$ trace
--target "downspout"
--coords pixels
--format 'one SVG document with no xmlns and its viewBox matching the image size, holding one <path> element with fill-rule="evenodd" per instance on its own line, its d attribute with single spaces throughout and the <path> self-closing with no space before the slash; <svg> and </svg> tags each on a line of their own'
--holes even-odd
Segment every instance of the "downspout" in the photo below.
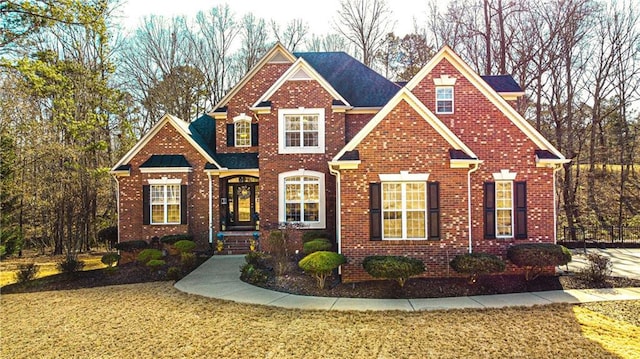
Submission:
<svg viewBox="0 0 640 359">
<path fill-rule="evenodd" d="M 336 241 L 338 253 L 341 253 L 341 204 L 340 206 L 341 200 L 341 192 L 340 188 L 341 184 L 340 178 L 341 179 L 339 171 L 334 169 L 330 163 L 329 168 L 330 173 L 336 177 Z"/>
<path fill-rule="evenodd" d="M 471 173 L 475 172 L 479 167 L 479 163 L 472 163 L 473 167 L 468 172 L 468 229 L 468 249 L 469 253 L 473 253 L 472 242 L 472 201 L 471 194 L 472 196 L 471 185 Z"/>
<path fill-rule="evenodd" d="M 553 214 L 554 244 L 557 244 L 557 197 L 556 174 L 559 170 L 563 168 L 563 166 L 561 165 L 556 165 L 553 169 L 552 175 L 553 187 Z"/>
<path fill-rule="evenodd" d="M 212 211 L 213 213 L 212 204 L 212 180 L 211 173 L 207 171 L 208 181 L 209 193 L 208 197 L 209 217 L 208 215 L 209 225 L 209 242 L 210 248 L 213 248 L 213 216 Z"/>
</svg>

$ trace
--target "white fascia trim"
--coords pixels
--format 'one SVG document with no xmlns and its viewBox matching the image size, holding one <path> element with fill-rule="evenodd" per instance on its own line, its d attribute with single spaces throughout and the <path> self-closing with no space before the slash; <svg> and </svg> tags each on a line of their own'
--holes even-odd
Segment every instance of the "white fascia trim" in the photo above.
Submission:
<svg viewBox="0 0 640 359">
<path fill-rule="evenodd" d="M 332 161 L 328 162 L 330 169 L 342 170 L 346 170 L 357 169 L 361 163 L 361 161 L 359 160 L 352 160 L 346 161 L 342 160 L 344 161 Z"/>
<path fill-rule="evenodd" d="M 326 125 L 325 108 L 306 108 L 290 109 L 278 109 L 278 154 L 320 154 L 325 153 L 325 138 L 326 136 L 325 131 Z M 285 147 L 285 123 L 284 116 L 287 115 L 306 115 L 304 114 L 318 115 L 318 146 L 312 147 Z"/>
<path fill-rule="evenodd" d="M 446 59 L 472 83 L 491 102 L 502 112 L 530 139 L 541 149 L 547 150 L 563 160 L 564 156 L 530 124 L 492 88 L 455 53 L 450 47 L 445 45 L 407 84 L 405 87 L 411 91 L 426 77 L 441 60 Z"/>
<path fill-rule="evenodd" d="M 113 171 L 109 171 L 109 174 L 115 177 L 126 177 L 130 176 L 130 170 L 117 170 L 119 171 L 111 170 Z"/>
<path fill-rule="evenodd" d="M 190 167 L 145 167 L 139 169 L 141 173 L 185 173 L 192 172 L 194 168 Z"/>
<path fill-rule="evenodd" d="M 166 113 L 134 146 L 128 153 L 120 159 L 112 169 L 113 172 L 120 166 L 130 162 L 130 161 L 161 129 L 166 123 L 170 123 L 206 160 L 220 168 L 221 166 L 191 138 L 191 134 L 188 128 L 189 124 L 182 120 Z"/>
<path fill-rule="evenodd" d="M 244 175 L 248 176 L 259 177 L 259 170 L 257 169 L 246 169 L 242 170 L 238 169 L 227 169 L 224 171 L 218 172 L 217 174 L 220 178 L 224 178 L 233 176 Z"/>
<path fill-rule="evenodd" d="M 492 174 L 495 181 L 513 181 L 516 179 L 517 173 L 515 172 L 510 172 L 510 170 L 506 169 L 501 169 L 500 172 Z"/>
<path fill-rule="evenodd" d="M 220 108 L 224 105 L 242 89 L 249 81 L 265 64 L 269 63 L 269 60 L 278 52 L 286 58 L 290 60 L 290 63 L 294 63 L 296 60 L 295 56 L 291 53 L 278 41 L 245 76 L 214 106 L 214 109 Z"/>
<path fill-rule="evenodd" d="M 379 174 L 380 181 L 383 182 L 424 182 L 428 181 L 429 173 L 409 173 L 409 171 L 400 171 L 400 174 Z"/>
<path fill-rule="evenodd" d="M 310 75 L 312 79 L 316 81 L 335 99 L 342 101 L 346 106 L 351 107 L 351 105 L 312 67 L 301 57 L 296 60 L 296 61 L 258 100 L 250 107 L 253 108 L 259 109 L 258 105 L 262 102 L 266 101 L 286 82 L 292 79 L 298 71 L 302 69 Z"/>
<path fill-rule="evenodd" d="M 180 184 L 182 183 L 182 179 L 177 178 L 171 178 L 163 177 L 160 179 L 149 179 L 147 180 L 149 185 L 163 185 Z"/>
<path fill-rule="evenodd" d="M 383 107 L 352 107 L 354 108 L 347 109 L 346 112 L 348 114 L 375 114 L 379 112 Z"/>
<path fill-rule="evenodd" d="M 541 168 L 554 168 L 558 165 L 566 164 L 567 163 L 571 162 L 571 159 L 540 159 L 537 155 L 535 159 L 536 163 L 536 167 Z"/>
<path fill-rule="evenodd" d="M 285 185 L 285 179 L 289 177 L 303 176 L 315 177 L 319 179 L 318 184 L 319 182 L 319 221 L 315 222 L 298 222 L 304 225 L 304 228 L 319 229 L 326 229 L 326 202 L 325 179 L 325 173 L 310 170 L 300 169 L 298 170 L 285 172 L 278 175 L 278 222 L 286 222 L 285 203 L 286 190 Z"/>
<path fill-rule="evenodd" d="M 467 146 L 418 99 L 406 88 L 402 88 L 357 134 L 331 161 L 338 162 L 341 157 L 348 151 L 354 150 L 360 142 L 362 142 L 369 134 L 403 99 L 428 123 L 455 149 L 461 150 L 470 157 L 477 158 L 473 151 Z"/>
<path fill-rule="evenodd" d="M 521 97 L 525 95 L 525 92 L 498 92 L 499 95 L 504 99 L 508 101 L 514 101 Z"/>
<path fill-rule="evenodd" d="M 217 120 L 226 120 L 227 118 L 227 112 L 219 112 L 215 113 L 216 112 L 212 113 L 207 114 L 214 119 Z"/>
<path fill-rule="evenodd" d="M 450 168 L 467 168 L 473 165 L 478 165 L 483 163 L 484 161 L 483 160 L 473 159 L 451 159 L 450 162 Z"/>
</svg>

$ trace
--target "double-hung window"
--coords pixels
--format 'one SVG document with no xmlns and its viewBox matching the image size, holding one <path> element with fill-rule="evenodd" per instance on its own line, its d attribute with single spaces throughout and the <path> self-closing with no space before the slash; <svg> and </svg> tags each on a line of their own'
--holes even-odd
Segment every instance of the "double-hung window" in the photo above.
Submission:
<svg viewBox="0 0 640 359">
<path fill-rule="evenodd" d="M 324 153 L 324 132 L 325 126 L 324 109 L 309 109 L 301 108 L 299 109 L 287 109 L 279 110 L 279 153 Z"/>
<path fill-rule="evenodd" d="M 425 239 L 427 235 L 427 217 L 426 182 L 382 182 L 382 217 L 383 239 Z"/>
<path fill-rule="evenodd" d="M 436 87 L 436 114 L 452 114 L 454 111 L 454 96 L 453 87 L 449 86 L 444 86 L 440 87 Z"/>
<path fill-rule="evenodd" d="M 235 147 L 250 147 L 252 143 L 251 134 L 251 120 L 244 120 L 235 121 Z"/>
<path fill-rule="evenodd" d="M 150 203 L 151 209 L 151 224 L 179 224 L 181 221 L 181 188 L 179 184 L 157 184 L 153 185 L 150 185 L 151 199 Z"/>
<path fill-rule="evenodd" d="M 325 203 L 324 174 L 319 172 L 302 170 L 283 173 L 279 175 L 280 198 L 279 217 L 279 222 L 288 222 L 299 223 L 308 228 L 325 228 Z"/>
<path fill-rule="evenodd" d="M 513 237 L 513 181 L 499 181 L 495 183 L 496 213 L 496 237 L 500 238 Z"/>
</svg>

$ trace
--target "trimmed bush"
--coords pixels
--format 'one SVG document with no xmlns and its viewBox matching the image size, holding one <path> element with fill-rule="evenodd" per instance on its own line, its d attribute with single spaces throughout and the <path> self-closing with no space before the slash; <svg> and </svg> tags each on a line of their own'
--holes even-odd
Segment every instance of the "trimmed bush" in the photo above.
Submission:
<svg viewBox="0 0 640 359">
<path fill-rule="evenodd" d="M 324 251 L 319 251 L 308 255 L 298 262 L 299 267 L 316 278 L 319 289 L 324 289 L 326 279 L 332 272 L 335 269 L 346 262 L 346 258 L 342 255 L 334 252 Z"/>
<path fill-rule="evenodd" d="M 307 255 L 319 251 L 327 251 L 331 250 L 332 245 L 328 239 L 322 238 L 319 238 L 303 243 L 303 253 Z"/>
<path fill-rule="evenodd" d="M 116 226 L 111 226 L 103 228 L 97 232 L 97 236 L 98 242 L 108 244 L 112 247 L 117 243 L 118 239 L 118 227 Z"/>
<path fill-rule="evenodd" d="M 329 233 L 327 231 L 323 230 L 306 230 L 308 231 L 303 231 L 302 238 L 302 240 L 303 244 L 310 241 L 321 238 L 325 239 L 329 239 L 330 237 Z"/>
<path fill-rule="evenodd" d="M 173 266 L 171 267 L 169 267 L 167 271 L 167 279 L 176 281 L 182 278 L 182 271 L 180 268 Z"/>
<path fill-rule="evenodd" d="M 140 250 L 145 249 L 149 247 L 149 245 L 146 241 L 142 240 L 134 240 L 132 241 L 128 241 L 117 243 L 114 247 L 118 250 L 126 252 L 134 252 Z"/>
<path fill-rule="evenodd" d="M 364 259 L 362 265 L 367 273 L 376 278 L 382 278 L 396 280 L 402 288 L 406 282 L 411 277 L 423 273 L 425 270 L 425 265 L 421 260 L 413 258 L 400 256 L 369 256 Z"/>
<path fill-rule="evenodd" d="M 484 274 L 502 272 L 505 270 L 506 266 L 505 262 L 499 257 L 491 254 L 483 253 L 467 253 L 455 257 L 450 263 L 451 268 L 458 273 L 470 275 L 468 281 L 470 284 L 476 282 L 479 276 Z"/>
<path fill-rule="evenodd" d="M 15 275 L 18 283 L 24 283 L 33 280 L 39 271 L 39 267 L 34 263 L 27 263 L 25 264 L 20 264 L 18 267 L 18 271 Z"/>
<path fill-rule="evenodd" d="M 114 267 L 120 259 L 120 255 L 118 253 L 114 252 L 109 252 L 102 256 L 101 261 L 102 263 L 106 265 L 110 268 Z"/>
<path fill-rule="evenodd" d="M 269 256 L 263 252 L 257 252 L 253 251 L 255 252 L 250 252 L 245 255 L 245 260 L 247 264 L 251 264 L 252 265 L 256 268 L 263 269 L 267 269 L 268 267 L 268 262 Z"/>
<path fill-rule="evenodd" d="M 66 258 L 59 263 L 58 263 L 57 267 L 60 272 L 65 273 L 74 273 L 80 271 L 84 268 L 84 262 L 80 260 L 73 256 L 67 256 Z"/>
<path fill-rule="evenodd" d="M 269 277 L 267 271 L 263 269 L 257 267 L 249 263 L 245 263 L 241 268 L 241 277 L 240 275 L 241 280 L 251 284 L 255 284 L 257 285 L 266 283 Z"/>
<path fill-rule="evenodd" d="M 185 233 L 183 234 L 178 234 L 166 235 L 162 237 L 161 237 L 160 241 L 163 243 L 173 245 L 177 242 L 183 240 L 187 240 L 191 241 L 193 240 L 193 236 L 189 234 Z"/>
<path fill-rule="evenodd" d="M 166 265 L 166 262 L 164 260 L 160 259 L 152 259 L 147 262 L 146 261 L 146 266 L 147 266 L 153 270 L 158 270 L 165 265 Z"/>
<path fill-rule="evenodd" d="M 517 266 L 525 269 L 525 279 L 529 281 L 534 279 L 544 272 L 545 268 L 558 266 L 568 264 L 571 260 L 571 252 L 565 247 L 560 245 L 548 243 L 528 243 L 526 244 L 520 244 L 509 247 L 507 251 L 507 258 Z"/>
<path fill-rule="evenodd" d="M 143 264 L 149 264 L 147 263 L 153 260 L 160 260 L 163 256 L 163 254 L 161 250 L 148 248 L 141 251 L 137 256 L 137 261 Z"/>
<path fill-rule="evenodd" d="M 609 258 L 596 253 L 592 253 L 587 255 L 587 259 L 588 263 L 587 267 L 581 269 L 578 273 L 579 277 L 590 282 L 600 284 L 604 283 L 607 278 L 611 275 L 612 271 L 612 264 Z"/>
<path fill-rule="evenodd" d="M 178 241 L 173 244 L 176 249 L 182 254 L 191 253 L 196 247 L 196 243 L 190 240 L 181 240 L 179 241 Z"/>
</svg>

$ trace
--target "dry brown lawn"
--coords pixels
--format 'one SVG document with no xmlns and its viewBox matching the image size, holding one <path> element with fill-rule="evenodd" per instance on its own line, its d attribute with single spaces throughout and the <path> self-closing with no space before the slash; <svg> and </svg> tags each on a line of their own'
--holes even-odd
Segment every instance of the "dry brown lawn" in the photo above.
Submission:
<svg viewBox="0 0 640 359">
<path fill-rule="evenodd" d="M 583 306 L 555 305 L 541 307 L 408 313 L 404 312 L 335 312 L 291 310 L 240 304 L 190 295 L 175 290 L 170 282 L 150 283 L 63 291 L 2 295 L 1 352 L 3 358 L 307 358 L 570 358 L 637 358 L 640 354 L 640 330 L 637 315 L 640 311 L 640 301 L 616 302 Z M 612 346 L 607 335 L 622 335 L 627 339 Z M 619 314 L 614 318 L 607 316 L 613 306 Z M 624 325 L 619 332 L 610 332 L 616 325 Z M 602 320 L 608 321 L 604 328 L 598 326 Z"/>
</svg>

